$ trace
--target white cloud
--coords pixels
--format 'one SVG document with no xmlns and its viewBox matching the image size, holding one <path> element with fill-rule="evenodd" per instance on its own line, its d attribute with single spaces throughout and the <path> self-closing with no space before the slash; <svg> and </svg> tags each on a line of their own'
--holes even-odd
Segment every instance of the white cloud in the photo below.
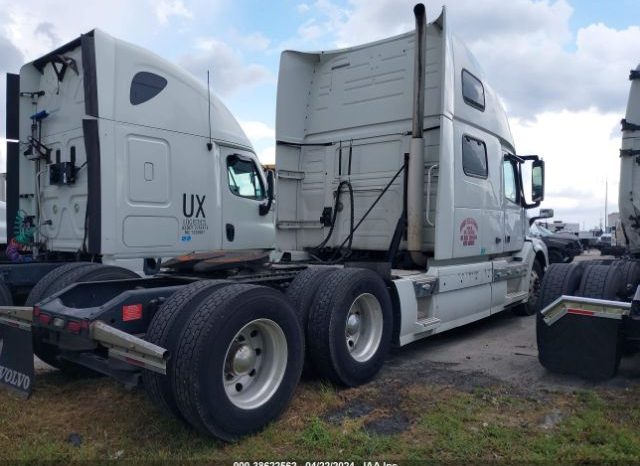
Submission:
<svg viewBox="0 0 640 466">
<path fill-rule="evenodd" d="M 171 16 L 174 16 L 189 19 L 193 19 L 193 13 L 186 8 L 182 0 L 161 0 L 156 2 L 155 13 L 156 17 L 159 23 L 163 25 L 167 24 Z"/>
<path fill-rule="evenodd" d="M 577 112 L 566 111 L 541 113 L 531 120 L 511 119 L 511 127 L 518 153 L 523 154 L 538 154 L 544 158 L 546 166 L 546 197 L 542 207 L 553 208 L 556 214 L 555 219 L 577 222 L 589 228 L 597 225 L 604 213 L 605 191 L 605 183 L 608 179 L 609 197 L 609 212 L 616 211 L 619 173 L 619 158 L 620 138 L 619 125 L 620 115 L 616 113 L 601 113 L 594 108 Z"/>
<path fill-rule="evenodd" d="M 307 13 L 310 9 L 309 5 L 305 3 L 301 3 L 296 6 L 298 13 L 303 14 Z"/>
<path fill-rule="evenodd" d="M 275 146 L 270 146 L 265 148 L 258 153 L 258 157 L 260 161 L 263 165 L 275 165 Z"/>
<path fill-rule="evenodd" d="M 55 31 L 55 26 L 50 22 L 45 21 L 38 24 L 34 31 L 34 34 L 43 36 L 49 40 L 50 44 L 54 47 L 59 46 L 60 40 L 58 36 Z"/>
<path fill-rule="evenodd" d="M 241 55 L 228 44 L 214 38 L 202 38 L 196 42 L 196 53 L 188 53 L 179 59 L 179 63 L 197 77 L 204 78 L 208 69 L 211 74 L 211 85 L 213 90 L 222 95 L 228 95 L 242 87 L 251 87 L 272 80 L 273 77 L 267 68 L 261 65 L 244 63 Z"/>
<path fill-rule="evenodd" d="M 267 164 L 271 165 L 275 164 L 275 147 L 273 144 L 275 140 L 275 129 L 261 121 L 240 121 L 240 124 L 247 136 L 251 141 L 255 149 L 259 159 L 262 164 Z"/>
<path fill-rule="evenodd" d="M 252 141 L 267 140 L 272 143 L 275 139 L 275 129 L 262 122 L 258 121 L 240 121 L 240 125 L 246 134 Z"/>
<path fill-rule="evenodd" d="M 244 34 L 236 33 L 236 38 L 238 43 L 245 49 L 251 51 L 262 51 L 267 50 L 272 41 L 262 33 L 258 31 L 250 34 Z"/>
</svg>

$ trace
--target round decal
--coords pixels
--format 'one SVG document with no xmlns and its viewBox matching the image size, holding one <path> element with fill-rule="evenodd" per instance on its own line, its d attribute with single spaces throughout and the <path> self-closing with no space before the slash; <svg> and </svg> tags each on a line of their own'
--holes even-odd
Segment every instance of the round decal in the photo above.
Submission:
<svg viewBox="0 0 640 466">
<path fill-rule="evenodd" d="M 468 217 L 463 220 L 460 225 L 459 232 L 460 230 L 460 240 L 463 246 L 474 246 L 476 241 L 478 237 L 478 224 L 474 218 Z"/>
</svg>

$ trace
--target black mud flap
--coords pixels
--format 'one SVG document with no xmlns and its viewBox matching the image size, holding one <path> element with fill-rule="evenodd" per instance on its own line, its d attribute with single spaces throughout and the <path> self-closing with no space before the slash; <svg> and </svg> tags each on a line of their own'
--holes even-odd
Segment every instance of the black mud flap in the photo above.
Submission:
<svg viewBox="0 0 640 466">
<path fill-rule="evenodd" d="M 566 314 L 549 326 L 538 313 L 537 336 L 539 359 L 540 363 L 547 369 L 553 372 L 577 376 L 593 380 L 601 380 L 611 378 L 616 374 L 621 358 L 621 320 L 617 319 L 571 314 Z"/>
<path fill-rule="evenodd" d="M 25 397 L 29 397 L 31 393 L 34 380 L 34 360 L 32 336 L 30 329 L 27 329 L 20 326 L 11 326 L 4 324 L 0 326 L 0 384 L 9 389 Z"/>
</svg>

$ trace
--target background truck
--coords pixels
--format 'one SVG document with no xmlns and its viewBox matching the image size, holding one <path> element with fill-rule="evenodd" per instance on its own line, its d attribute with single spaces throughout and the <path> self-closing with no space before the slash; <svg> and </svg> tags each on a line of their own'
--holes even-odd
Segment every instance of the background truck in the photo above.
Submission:
<svg viewBox="0 0 640 466">
<path fill-rule="evenodd" d="M 629 254 L 622 260 L 607 260 L 583 262 L 574 264 L 552 264 L 545 275 L 540 292 L 540 311 L 537 318 L 537 340 L 540 363 L 551 371 L 572 374 L 589 378 L 607 378 L 616 374 L 622 355 L 637 352 L 640 335 L 640 266 L 638 259 L 640 252 L 640 226 L 638 214 L 640 210 L 640 197 L 638 193 L 640 183 L 640 66 L 630 72 L 631 87 L 625 117 L 622 121 L 622 147 L 620 151 L 620 183 L 619 192 L 620 226 L 616 241 L 625 243 Z"/>
<path fill-rule="evenodd" d="M 28 395 L 33 385 L 33 353 L 65 372 L 101 372 L 132 386 L 142 382 L 151 399 L 163 410 L 182 419 L 203 433 L 231 441 L 261 428 L 285 410 L 303 369 L 338 385 L 357 386 L 376 376 L 391 344 L 403 345 L 506 310 L 529 315 L 535 311 L 540 280 L 548 263 L 543 243 L 526 237 L 526 209 L 540 205 L 544 194 L 544 163 L 536 156 L 517 156 L 504 109 L 468 49 L 449 32 L 445 11 L 427 26 L 424 5 L 415 6 L 416 31 L 353 48 L 315 53 L 283 51 L 280 64 L 276 117 L 276 171 L 265 174 L 236 121 L 197 81 L 167 61 L 96 30 L 21 69 L 20 90 L 39 93 L 38 77 L 49 72 L 55 86 L 65 56 L 73 57 L 79 75 L 91 70 L 42 125 L 67 122 L 83 141 L 84 150 L 76 149 L 75 164 L 94 174 L 100 188 L 89 182 L 90 225 L 103 221 L 87 242 L 118 255 L 148 247 L 150 258 L 176 253 L 187 244 L 196 252 L 162 262 L 160 272 L 150 278 L 105 279 L 110 267 L 103 264 L 69 263 L 46 275 L 30 294 L 25 307 L 0 307 L 3 385 Z M 51 185 L 51 171 L 64 170 L 55 157 L 40 162 L 44 189 Z M 57 244 L 73 243 L 73 230 L 58 229 Z M 82 99 L 92 112 L 73 110 Z M 32 203 L 30 209 L 53 210 L 54 202 L 45 207 Z M 531 188 L 523 182 L 525 169 L 531 172 Z M 63 81 L 76 73 L 68 68 Z"/>
<path fill-rule="evenodd" d="M 98 31 L 85 35 L 22 67 L 20 74 L 7 75 L 7 205 L 6 209 L 8 245 L 6 256 L 0 263 L 0 304 L 23 303 L 28 294 L 45 274 L 65 263 L 87 261 L 110 265 L 113 279 L 134 276 L 121 268 L 152 273 L 162 257 L 172 257 L 186 252 L 247 247 L 266 248 L 274 248 L 273 212 L 265 211 L 250 228 L 241 229 L 233 242 L 225 241 L 219 218 L 203 218 L 204 207 L 223 202 L 228 212 L 247 210 L 247 202 L 229 193 L 226 199 L 217 198 L 216 179 L 223 171 L 204 161 L 214 156 L 213 150 L 231 151 L 249 160 L 257 161 L 249 141 L 223 103 L 191 76 L 179 70 L 169 70 L 161 76 L 153 72 L 154 56 L 138 47 L 112 39 Z M 174 99 L 169 109 L 163 95 L 155 99 L 168 86 L 166 94 L 182 95 L 185 99 Z M 188 152 L 198 154 L 187 160 L 179 154 Z"/>
</svg>

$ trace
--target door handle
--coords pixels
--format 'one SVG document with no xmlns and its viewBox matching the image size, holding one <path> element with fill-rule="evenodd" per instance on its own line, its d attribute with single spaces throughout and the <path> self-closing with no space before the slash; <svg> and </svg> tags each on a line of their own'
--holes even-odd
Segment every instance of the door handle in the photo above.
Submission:
<svg viewBox="0 0 640 466">
<path fill-rule="evenodd" d="M 505 242 L 508 243 L 510 243 L 510 240 L 511 238 L 508 234 L 505 238 Z"/>
<path fill-rule="evenodd" d="M 498 244 L 500 244 L 502 241 L 502 239 L 498 237 L 495 238 L 495 243 Z"/>
</svg>

